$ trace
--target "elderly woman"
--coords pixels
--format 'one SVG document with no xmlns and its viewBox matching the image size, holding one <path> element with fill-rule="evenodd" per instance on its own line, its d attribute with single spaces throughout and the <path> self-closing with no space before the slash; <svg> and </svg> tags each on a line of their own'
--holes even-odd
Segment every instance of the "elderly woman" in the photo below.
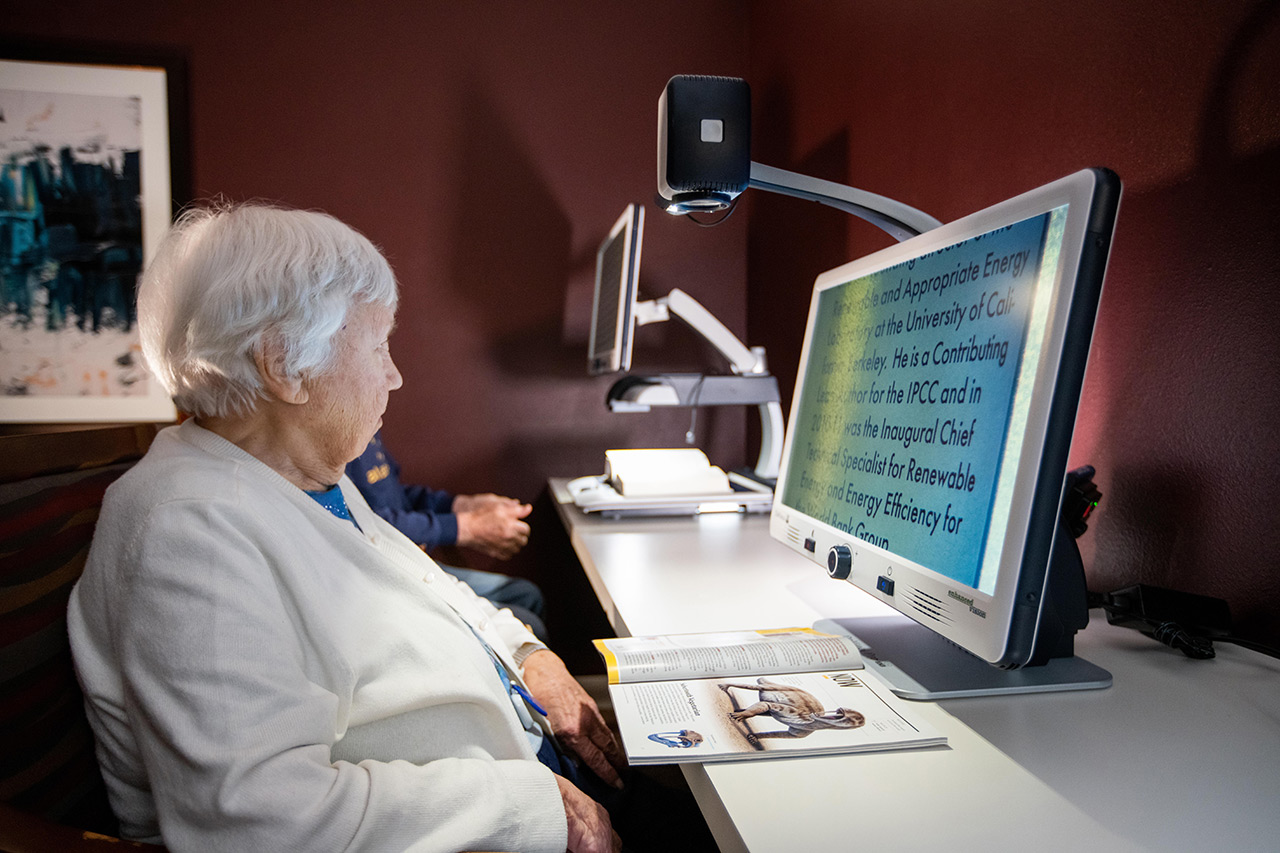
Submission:
<svg viewBox="0 0 1280 853">
<path fill-rule="evenodd" d="M 378 431 L 389 393 L 402 383 L 387 346 L 397 303 L 397 284 L 385 260 L 368 240 L 330 216 L 258 206 L 195 210 L 173 227 L 139 287 L 139 318 L 147 361 L 190 420 L 161 432 L 144 458 L 108 491 L 84 574 L 72 595 L 68 626 L 109 795 L 126 837 L 197 851 L 459 850 L 608 851 L 618 845 L 606 812 L 565 777 L 574 773 L 561 748 L 570 748 L 605 781 L 618 785 L 619 751 L 594 705 L 555 656 L 506 610 L 500 611 L 454 580 L 368 507 L 343 471 Z"/>
</svg>

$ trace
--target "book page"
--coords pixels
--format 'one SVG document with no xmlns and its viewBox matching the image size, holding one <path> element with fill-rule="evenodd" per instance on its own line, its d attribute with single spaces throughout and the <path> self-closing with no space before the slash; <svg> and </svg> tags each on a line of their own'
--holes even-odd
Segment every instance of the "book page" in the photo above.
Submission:
<svg viewBox="0 0 1280 853">
<path fill-rule="evenodd" d="M 732 491 L 727 475 L 721 468 L 711 465 L 705 454 L 696 448 L 673 448 L 665 449 L 606 450 L 606 478 L 619 494 L 628 497 L 646 497 L 672 495 L 711 494 L 724 494 Z"/>
<path fill-rule="evenodd" d="M 779 673 L 863 668 L 861 656 L 855 641 L 850 636 L 827 634 L 804 627 L 771 630 L 683 634 L 597 640 L 593 642 L 605 661 L 610 684 L 633 682 L 700 678 L 712 676 L 756 675 Z"/>
<path fill-rule="evenodd" d="M 910 705 L 867 676 L 846 670 L 752 678 L 725 678 L 612 685 L 609 689 L 628 760 L 634 764 L 675 763 L 911 748 L 945 744 L 945 737 L 917 715 Z"/>
</svg>

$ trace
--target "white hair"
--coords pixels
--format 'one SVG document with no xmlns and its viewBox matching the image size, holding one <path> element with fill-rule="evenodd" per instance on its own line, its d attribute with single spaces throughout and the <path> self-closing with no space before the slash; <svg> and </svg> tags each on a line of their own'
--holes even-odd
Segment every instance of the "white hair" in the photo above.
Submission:
<svg viewBox="0 0 1280 853">
<path fill-rule="evenodd" d="M 398 298 L 396 280 L 385 258 L 365 236 L 327 214 L 252 204 L 198 207 L 185 212 L 168 232 L 138 285 L 138 320 L 144 355 L 152 372 L 170 393 L 179 410 L 197 416 L 243 415 L 252 412 L 265 391 L 254 358 L 267 337 L 280 346 L 284 360 L 281 367 L 290 378 L 324 374 L 333 355 L 332 340 L 354 303 L 375 303 L 395 310 Z"/>
</svg>

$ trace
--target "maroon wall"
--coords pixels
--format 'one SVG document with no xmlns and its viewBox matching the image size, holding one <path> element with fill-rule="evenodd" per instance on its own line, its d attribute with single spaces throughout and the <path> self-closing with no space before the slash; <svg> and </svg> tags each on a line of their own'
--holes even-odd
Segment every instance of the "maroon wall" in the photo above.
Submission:
<svg viewBox="0 0 1280 853">
<path fill-rule="evenodd" d="M 949 220 L 1085 166 L 1108 165 L 1126 181 L 1125 195 L 1072 460 L 1097 465 L 1104 503 L 1082 545 L 1095 589 L 1146 581 L 1227 597 L 1245 631 L 1279 639 L 1277 470 L 1280 377 L 1272 301 L 1278 290 L 1280 24 L 1275 0 L 1221 0 L 1212 4 L 1133 2 L 759 2 L 659 0 L 642 4 L 563 2 L 208 2 L 63 2 L 6 4 L 0 35 L 32 41 L 163 47 L 187 59 L 193 172 L 196 194 L 262 198 L 332 211 L 384 246 L 403 283 L 403 306 L 392 345 L 407 382 L 391 401 L 385 431 L 410 476 L 460 490 L 492 489 L 531 499 L 547 477 L 595 472 L 605 447 L 681 442 L 688 414 L 611 415 L 600 404 L 608 382 L 583 373 L 594 248 L 625 203 L 653 197 L 655 100 L 671 73 L 746 75 L 754 87 L 755 160 L 873 189 Z M 764 344 L 789 396 L 812 276 L 888 242 L 870 226 L 825 208 L 757 193 L 720 229 L 698 229 L 649 211 L 642 283 L 652 295 L 682 286 L 753 344 Z M 716 362 L 675 323 L 642 331 L 636 366 L 699 368 Z M 728 465 L 743 463 L 747 416 L 726 411 L 698 419 L 713 458 Z"/>
<path fill-rule="evenodd" d="M 752 3 L 754 159 L 878 192 L 950 220 L 1083 167 L 1105 165 L 1120 173 L 1125 191 L 1071 457 L 1073 464 L 1094 463 L 1105 499 L 1082 543 L 1091 588 L 1103 591 L 1142 581 L 1227 598 L 1242 632 L 1274 642 L 1280 639 L 1280 510 L 1276 485 L 1280 447 L 1280 363 L 1276 300 L 1280 287 L 1280 3 L 1239 0 L 1205 4 L 1138 2 L 829 3 Z M 751 342 L 765 344 L 786 388 L 791 389 L 812 279 L 817 273 L 889 243 L 889 238 L 853 217 L 788 199 L 755 194 L 750 198 L 748 329 Z"/>
<path fill-rule="evenodd" d="M 402 283 L 402 306 L 391 345 L 406 382 L 390 401 L 384 433 L 410 477 L 457 490 L 489 490 L 532 499 L 550 477 L 602 472 L 605 448 L 683 443 L 690 413 L 620 415 L 607 412 L 602 401 L 611 380 L 587 378 L 586 353 L 595 248 L 628 201 L 649 203 L 641 287 L 652 296 L 683 287 L 739 333 L 745 333 L 745 226 L 705 232 L 654 209 L 656 102 L 669 75 L 685 72 L 746 74 L 746 6 L 730 0 L 633 4 L 590 2 L 527 3 L 522 0 L 436 3 L 407 0 L 171 3 L 163 0 L 6 4 L 0 36 L 110 47 L 162 47 L 187 60 L 193 186 L 197 197 L 261 198 L 330 212 L 366 233 L 385 250 Z M 636 369 L 715 367 L 687 329 L 673 323 L 644 329 L 636 348 Z M 699 440 L 724 465 L 742 464 L 745 415 L 735 412 L 699 418 Z"/>
<path fill-rule="evenodd" d="M 683 443 L 690 412 L 620 416 L 603 409 L 610 380 L 585 375 L 595 248 L 629 201 L 653 201 L 657 97 L 673 72 L 746 73 L 746 6 L 729 0 L 624 4 L 580 0 L 549 4 L 493 0 L 435 4 L 410 0 L 175 3 L 132 0 L 107 3 L 6 4 L 0 35 L 21 40 L 118 48 L 124 59 L 133 47 L 160 47 L 187 60 L 193 184 L 196 195 L 269 200 L 330 211 L 383 246 L 402 283 L 402 303 L 391 347 L 405 379 L 385 415 L 385 436 L 411 478 L 460 491 L 495 491 L 532 500 L 549 477 L 600 473 L 605 448 Z M 740 334 L 745 332 L 746 227 L 705 232 L 649 208 L 641 286 L 650 296 L 683 287 Z M 674 323 L 644 329 L 636 348 L 636 370 L 717 366 L 686 329 Z M 745 414 L 735 411 L 699 418 L 699 441 L 724 465 L 744 462 Z"/>
</svg>

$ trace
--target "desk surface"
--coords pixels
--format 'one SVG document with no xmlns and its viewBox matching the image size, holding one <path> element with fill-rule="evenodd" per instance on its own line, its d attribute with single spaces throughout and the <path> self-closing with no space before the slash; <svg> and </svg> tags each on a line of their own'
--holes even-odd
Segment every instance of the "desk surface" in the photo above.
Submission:
<svg viewBox="0 0 1280 853">
<path fill-rule="evenodd" d="M 1280 661 L 1222 643 L 1214 661 L 1193 661 L 1127 629 L 1095 619 L 1076 639 L 1077 654 L 1113 672 L 1114 685 L 1107 690 L 921 703 L 919 707 L 948 738 L 947 748 L 864 755 L 681 766 L 723 851 L 874 850 L 1276 850 L 1280 844 Z M 769 538 L 767 516 L 711 515 L 689 518 L 604 519 L 579 512 L 560 480 L 551 481 L 551 494 L 591 584 L 618 636 L 807 625 L 823 618 L 893 615 L 893 611 L 846 583 L 833 582 L 820 569 Z"/>
</svg>

